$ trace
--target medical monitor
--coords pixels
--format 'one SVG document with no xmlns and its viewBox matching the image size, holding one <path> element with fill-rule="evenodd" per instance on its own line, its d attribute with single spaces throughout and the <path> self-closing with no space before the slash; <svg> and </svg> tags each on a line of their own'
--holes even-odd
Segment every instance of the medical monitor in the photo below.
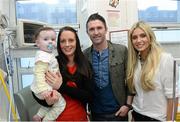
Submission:
<svg viewBox="0 0 180 122">
<path fill-rule="evenodd" d="M 35 32 L 40 28 L 46 26 L 46 23 L 35 21 L 29 20 L 19 19 L 17 22 L 17 38 L 18 46 L 20 47 L 35 46 L 35 41 L 33 39 Z"/>
</svg>

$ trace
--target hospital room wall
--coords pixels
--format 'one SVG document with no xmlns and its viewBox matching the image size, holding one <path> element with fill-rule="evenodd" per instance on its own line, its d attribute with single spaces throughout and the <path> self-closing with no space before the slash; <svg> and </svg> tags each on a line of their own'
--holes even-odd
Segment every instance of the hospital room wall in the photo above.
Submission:
<svg viewBox="0 0 180 122">
<path fill-rule="evenodd" d="M 82 0 L 85 1 L 84 4 L 81 5 L 81 15 L 79 16 L 80 26 L 79 34 L 81 41 L 83 44 L 83 48 L 84 48 L 88 47 L 91 43 L 91 42 L 88 37 L 86 31 L 86 23 L 87 19 L 90 14 L 98 12 L 100 14 L 104 16 L 107 22 L 108 28 L 107 38 L 109 39 L 109 33 L 110 31 L 125 30 L 130 28 L 134 22 L 138 21 L 138 14 L 137 1 L 135 0 L 121 0 L 119 1 L 119 5 L 115 8 L 116 7 L 112 7 L 108 4 L 109 2 L 109 0 Z M 161 43 L 163 47 L 166 51 L 171 53 L 175 58 L 180 58 L 180 44 L 179 42 L 175 43 L 174 42 L 172 43 Z M 112 16 L 113 13 L 116 16 Z"/>
<path fill-rule="evenodd" d="M 86 23 L 88 16 L 92 14 L 93 13 L 98 13 L 102 15 L 106 20 L 108 28 L 107 39 L 109 39 L 109 33 L 110 31 L 125 30 L 130 28 L 132 24 L 138 20 L 137 16 L 137 4 L 136 0 L 120 0 L 118 5 L 116 8 L 109 5 L 109 0 L 84 0 L 85 2 L 80 6 L 81 8 L 81 15 L 77 17 L 79 17 L 80 27 L 79 34 L 81 41 L 85 46 L 82 48 L 84 48 L 88 47 L 91 43 L 86 32 Z"/>
</svg>

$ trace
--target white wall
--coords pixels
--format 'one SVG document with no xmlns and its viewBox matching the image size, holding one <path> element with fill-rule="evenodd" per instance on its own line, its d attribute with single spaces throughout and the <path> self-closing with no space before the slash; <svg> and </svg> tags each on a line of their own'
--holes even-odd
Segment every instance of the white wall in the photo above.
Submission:
<svg viewBox="0 0 180 122">
<path fill-rule="evenodd" d="M 180 52 L 179 54 L 180 50 L 180 43 L 165 43 L 161 44 L 165 50 L 166 51 L 170 53 L 171 53 L 174 58 L 180 58 Z"/>
<path fill-rule="evenodd" d="M 16 23 L 15 12 L 15 0 L 0 0 L 0 13 L 6 15 L 9 21 L 9 26 L 11 27 L 15 27 Z"/>
<path fill-rule="evenodd" d="M 86 46 L 82 47 L 85 48 L 91 45 L 91 40 L 90 42 L 88 35 L 87 37 L 86 29 L 85 25 L 88 17 L 90 14 L 98 12 L 100 14 L 105 18 L 108 26 L 109 31 L 121 30 L 128 29 L 132 26 L 132 24 L 138 21 L 138 14 L 137 1 L 135 0 L 119 0 L 119 4 L 116 8 L 109 6 L 109 0 L 84 0 L 85 4 L 86 3 L 81 12 L 80 21 L 80 34 L 79 32 L 81 43 Z M 170 44 L 162 44 L 162 45 L 166 51 L 171 53 L 175 58 L 180 58 L 180 43 L 176 43 L 172 44 L 168 43 Z M 115 20 L 115 22 L 117 22 L 118 23 L 116 27 L 112 27 L 114 23 L 113 23 L 109 21 L 113 21 L 113 20 L 108 17 L 108 13 L 109 9 L 111 11 L 119 11 L 119 16 L 118 21 Z M 109 32 L 107 35 L 107 39 L 109 39 Z"/>
<path fill-rule="evenodd" d="M 80 13 L 78 16 L 79 17 L 78 20 L 80 25 L 80 29 L 79 32 L 78 32 L 81 43 L 82 46 L 83 44 L 82 48 L 83 50 L 90 46 L 91 44 L 91 42 L 86 32 L 86 22 L 89 15 L 88 12 L 88 2 L 87 0 L 83 0 L 79 6 L 80 6 L 80 11 L 79 9 Z"/>
<path fill-rule="evenodd" d="M 136 15 L 137 15 L 137 4 L 136 0 L 120 0 L 118 5 L 116 8 L 109 5 L 109 0 L 84 0 L 84 2 L 82 6 L 81 7 L 80 24 L 80 30 L 79 34 L 82 45 L 83 43 L 83 48 L 85 48 L 92 44 L 86 32 L 86 22 L 89 16 L 94 13 L 98 13 L 103 16 L 106 20 L 108 28 L 108 32 L 112 31 L 129 29 L 133 23 L 137 21 L 138 19 Z M 109 33 L 107 33 L 107 39 L 109 39 Z M 114 16 L 112 15 L 113 13 L 114 15 Z"/>
<path fill-rule="evenodd" d="M 9 0 L 0 0 L 0 9 L 1 13 L 9 16 Z"/>
</svg>

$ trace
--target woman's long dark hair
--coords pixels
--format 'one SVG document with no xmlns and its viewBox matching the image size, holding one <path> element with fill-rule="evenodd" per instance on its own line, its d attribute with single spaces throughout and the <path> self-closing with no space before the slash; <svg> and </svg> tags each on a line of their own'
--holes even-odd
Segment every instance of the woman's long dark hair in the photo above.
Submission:
<svg viewBox="0 0 180 122">
<path fill-rule="evenodd" d="M 80 45 L 80 41 L 78 36 L 76 30 L 71 27 L 67 26 L 66 26 L 62 28 L 61 28 L 58 35 L 57 40 L 57 50 L 58 54 L 57 58 L 59 63 L 61 63 L 61 64 L 67 71 L 67 66 L 68 60 L 67 56 L 63 53 L 60 47 L 60 39 L 62 32 L 66 31 L 70 31 L 74 33 L 75 34 L 76 42 L 76 47 L 74 57 L 74 62 L 76 63 L 77 67 L 77 71 L 81 74 L 87 77 L 92 78 L 92 72 L 90 67 L 90 63 L 89 63 L 87 58 L 84 55 L 81 49 Z"/>
</svg>

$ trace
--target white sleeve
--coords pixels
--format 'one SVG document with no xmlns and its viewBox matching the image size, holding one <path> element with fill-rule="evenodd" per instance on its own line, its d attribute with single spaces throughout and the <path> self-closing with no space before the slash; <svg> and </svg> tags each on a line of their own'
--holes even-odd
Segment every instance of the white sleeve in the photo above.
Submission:
<svg viewBox="0 0 180 122">
<path fill-rule="evenodd" d="M 51 59 L 51 54 L 48 53 L 43 51 L 37 51 L 35 58 L 35 63 L 39 61 L 47 63 L 49 63 Z"/>
<path fill-rule="evenodd" d="M 165 53 L 163 56 L 162 60 L 163 66 L 162 64 L 163 71 L 162 69 L 162 73 L 161 77 L 162 75 L 162 80 L 161 82 L 163 83 L 165 95 L 167 98 L 173 98 L 173 91 L 174 75 L 174 58 L 169 54 Z M 176 96 L 180 95 L 179 94 L 178 91 L 178 85 L 177 81 L 175 86 L 176 90 Z"/>
</svg>

